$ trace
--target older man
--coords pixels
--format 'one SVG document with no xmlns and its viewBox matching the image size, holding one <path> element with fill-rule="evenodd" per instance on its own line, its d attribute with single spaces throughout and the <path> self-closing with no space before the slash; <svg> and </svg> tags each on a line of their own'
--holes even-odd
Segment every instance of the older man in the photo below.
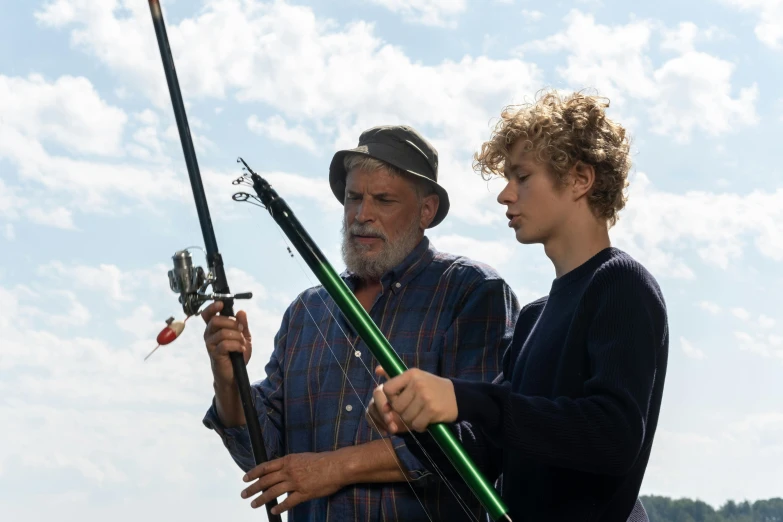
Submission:
<svg viewBox="0 0 783 522">
<path fill-rule="evenodd" d="M 228 353 L 232 351 L 244 352 L 247 361 L 253 348 L 246 313 L 238 311 L 235 319 L 216 315 L 223 305 L 215 302 L 202 313 L 207 326 L 204 335 L 213 370 L 215 396 L 203 423 L 218 433 L 233 459 L 247 473 L 242 498 L 254 498 L 250 506 L 256 508 L 274 498 L 288 495 L 273 512 L 288 511 L 289 521 L 360 521 L 475 520 L 482 512 L 479 504 L 462 484 L 446 483 L 428 471 L 399 437 L 384 438 L 365 421 L 364 412 L 377 383 L 371 370 L 377 363 L 321 285 L 301 292 L 285 312 L 263 380 L 251 386 L 269 461 L 255 468 L 242 410 Z M 331 162 L 329 180 L 333 193 L 344 206 L 342 250 L 347 269 L 341 276 L 409 368 L 416 367 L 440 375 L 470 380 L 490 381 L 500 372 L 503 354 L 510 342 L 519 305 L 511 289 L 492 268 L 463 257 L 437 251 L 423 232 L 441 223 L 449 211 L 448 194 L 438 182 L 438 155 L 434 147 L 408 126 L 379 126 L 363 132 L 356 148 L 337 152 Z"/>
</svg>

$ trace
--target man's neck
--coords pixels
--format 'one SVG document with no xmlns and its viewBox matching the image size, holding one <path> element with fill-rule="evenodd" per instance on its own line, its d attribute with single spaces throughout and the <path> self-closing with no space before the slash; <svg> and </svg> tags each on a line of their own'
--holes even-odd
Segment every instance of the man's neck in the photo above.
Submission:
<svg viewBox="0 0 783 522">
<path fill-rule="evenodd" d="M 545 251 L 555 267 L 556 279 L 561 277 L 584 263 L 601 251 L 611 246 L 607 225 L 599 221 L 591 219 L 582 219 L 566 224 L 558 234 L 547 240 L 544 244 Z"/>
<path fill-rule="evenodd" d="M 365 309 L 365 310 L 369 312 L 376 298 L 382 287 L 380 280 L 360 278 L 355 289 L 354 294 Z"/>
</svg>

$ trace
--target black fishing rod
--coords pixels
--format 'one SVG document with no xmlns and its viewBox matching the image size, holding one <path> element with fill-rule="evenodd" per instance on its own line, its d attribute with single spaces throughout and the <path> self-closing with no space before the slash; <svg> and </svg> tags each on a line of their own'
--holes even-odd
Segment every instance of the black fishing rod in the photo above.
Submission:
<svg viewBox="0 0 783 522">
<path fill-rule="evenodd" d="M 197 314 L 201 305 L 208 300 L 221 300 L 224 305 L 220 315 L 234 317 L 233 304 L 234 299 L 249 299 L 253 295 L 249 293 L 231 295 L 226 276 L 222 257 L 219 250 L 198 165 L 164 21 L 158 0 L 148 0 L 166 78 L 195 202 L 205 247 L 208 269 L 206 273 L 199 267 L 193 267 L 191 256 L 187 249 L 176 252 L 173 257 L 174 269 L 169 272 L 170 285 L 173 291 L 180 293 L 180 302 L 187 317 Z M 256 466 L 268 460 L 262 436 L 260 425 L 252 397 L 248 375 L 243 354 L 231 351 L 230 356 L 246 421 Z M 270 522 L 282 522 L 280 515 L 272 514 L 271 509 L 277 505 L 277 500 L 273 499 L 265 505 Z M 211 285 L 212 293 L 206 295 L 205 290 Z"/>
</svg>

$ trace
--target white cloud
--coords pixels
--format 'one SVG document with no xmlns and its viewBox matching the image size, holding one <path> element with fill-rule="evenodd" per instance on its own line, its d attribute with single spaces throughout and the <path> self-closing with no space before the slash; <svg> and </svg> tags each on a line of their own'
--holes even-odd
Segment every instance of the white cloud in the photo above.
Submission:
<svg viewBox="0 0 783 522">
<path fill-rule="evenodd" d="M 7 185 L 0 177 L 0 216 L 13 221 L 25 217 L 34 223 L 67 230 L 72 230 L 76 228 L 73 222 L 71 210 L 55 203 L 50 206 L 42 206 L 38 201 L 32 202 L 28 199 L 19 195 L 23 189 Z M 9 222 L 6 226 L 7 237 L 13 240 L 13 226 Z"/>
<path fill-rule="evenodd" d="M 760 314 L 754 321 L 752 314 L 747 309 L 740 307 L 733 307 L 728 310 L 732 316 L 747 324 L 753 324 L 762 330 L 769 330 L 775 327 L 777 323 L 775 319 L 764 314 Z M 722 310 L 722 306 L 710 301 L 702 301 L 698 303 L 699 307 L 714 315 L 720 314 Z M 742 341 L 750 346 L 754 343 L 754 338 L 747 333 L 741 332 L 734 337 Z M 768 342 L 775 347 L 775 336 L 766 336 L 760 333 L 758 336 L 762 343 Z M 762 352 L 768 352 L 765 348 Z"/>
<path fill-rule="evenodd" d="M 211 372 L 203 344 L 203 320 L 192 317 L 181 337 L 144 363 L 143 358 L 154 346 L 155 338 L 169 312 L 177 310 L 176 297 L 161 285 L 152 284 L 144 274 L 158 273 L 165 284 L 165 275 L 158 266 L 146 270 L 124 271 L 117 267 L 71 266 L 47 263 L 29 287 L 0 287 L 0 299 L 8 309 L 0 317 L 0 391 L 4 398 L 0 411 L 11 427 L 0 434 L 0 482 L 14 481 L 22 495 L 33 497 L 40 474 L 68 478 L 59 484 L 51 505 L 72 508 L 83 505 L 80 515 L 97 518 L 102 506 L 117 506 L 110 497 L 140 499 L 135 504 L 159 513 L 157 508 L 175 502 L 165 496 L 192 497 L 194 491 L 228 483 L 213 504 L 233 505 L 247 515 L 251 509 L 236 500 L 242 488 L 240 472 L 215 434 L 200 423 L 212 397 Z M 252 381 L 261 378 L 285 305 L 270 299 L 262 285 L 245 272 L 231 268 L 227 276 L 237 290 L 252 291 L 255 297 L 237 307 L 247 310 L 256 347 L 248 369 Z M 89 312 L 76 296 L 84 297 L 83 286 L 91 281 L 100 298 L 122 300 L 122 311 L 100 306 Z M 4 504 L 4 513 L 13 513 L 24 505 L 25 518 L 31 517 L 31 497 Z M 144 293 L 129 298 L 134 281 Z M 65 337 L 55 332 L 65 327 L 74 337 Z"/>
<path fill-rule="evenodd" d="M 695 278 L 693 270 L 679 255 L 692 250 L 706 263 L 725 269 L 743 257 L 743 250 L 752 243 L 761 255 L 776 261 L 783 261 L 783 188 L 773 192 L 755 190 L 745 195 L 694 191 L 678 194 L 661 191 L 655 188 L 645 174 L 639 173 L 631 182 L 627 207 L 623 211 L 616 227 L 612 229 L 612 237 L 620 244 L 634 251 L 648 262 L 654 271 L 660 271 L 671 277 Z"/>
<path fill-rule="evenodd" d="M 451 27 L 456 27 L 456 22 L 455 17 L 465 11 L 467 4 L 467 0 L 369 0 L 374 4 L 383 6 L 393 12 L 401 14 L 405 20 L 430 26 Z"/>
<path fill-rule="evenodd" d="M 697 42 L 710 42 L 720 40 L 724 40 L 732 36 L 724 30 L 718 27 L 712 26 L 706 29 L 700 29 L 694 22 L 681 22 L 676 28 L 670 29 L 665 26 L 661 28 L 662 38 L 660 46 L 664 50 L 670 50 L 684 54 L 695 51 L 695 46 Z"/>
<path fill-rule="evenodd" d="M 76 294 L 72 291 L 62 290 L 58 291 L 46 291 L 43 295 L 51 306 L 64 312 L 58 313 L 45 312 L 39 308 L 26 306 L 20 309 L 29 317 L 37 317 L 39 323 L 55 326 L 82 326 L 88 324 L 92 316 L 90 312 L 85 305 L 80 302 Z"/>
<path fill-rule="evenodd" d="M 139 87 L 161 108 L 170 105 L 170 101 L 147 4 L 126 1 L 120 2 L 94 2 L 90 0 L 51 0 L 33 15 L 43 27 L 64 28 L 74 23 L 87 22 L 90 27 L 86 30 L 76 30 L 71 33 L 71 45 L 78 49 L 92 51 L 102 62 L 118 64 L 123 80 L 129 81 Z M 175 57 L 181 41 L 177 32 L 168 30 Z M 117 18 L 113 15 L 115 11 L 130 13 L 128 18 Z M 178 70 L 181 85 L 184 79 L 182 73 Z M 125 85 L 126 93 L 131 91 L 130 85 Z M 123 44 L 112 43 L 122 40 Z"/>
<path fill-rule="evenodd" d="M 453 254 L 466 256 L 474 260 L 485 263 L 496 269 L 508 262 L 512 258 L 514 251 L 514 243 L 510 241 L 500 241 L 482 240 L 471 237 L 453 233 L 441 235 L 436 232 L 431 235 L 432 240 L 437 249 Z"/>
<path fill-rule="evenodd" d="M 731 79 L 735 66 L 727 61 L 702 52 L 690 51 L 680 56 L 670 60 L 653 73 L 658 89 L 657 99 L 650 111 L 651 117 L 655 123 L 651 130 L 660 134 L 667 135 L 672 134 L 678 142 L 687 143 L 694 132 L 700 132 L 715 136 L 756 124 L 759 118 L 754 107 L 758 99 L 758 89 L 755 83 L 751 86 L 741 89 L 737 98 L 732 98 L 732 90 Z"/>
<path fill-rule="evenodd" d="M 742 308 L 736 307 L 731 309 L 731 313 L 736 317 L 744 321 L 748 320 L 750 317 L 750 313 L 746 310 Z"/>
<path fill-rule="evenodd" d="M 748 444 L 759 447 L 765 453 L 770 456 L 783 457 L 783 413 L 779 412 L 767 412 L 763 413 L 755 413 L 747 416 L 743 419 L 732 424 L 731 428 L 735 437 L 740 437 L 746 440 Z"/>
<path fill-rule="evenodd" d="M 623 104 L 626 95 L 648 99 L 654 98 L 657 90 L 650 72 L 652 68 L 651 62 L 646 53 L 655 26 L 651 21 L 640 20 L 623 25 L 611 26 L 596 24 L 594 16 L 572 9 L 564 19 L 567 25 L 564 30 L 541 40 L 534 41 L 521 45 L 521 52 L 531 51 L 548 52 L 565 51 L 569 53 L 565 67 L 557 68 L 558 73 L 571 84 L 583 86 L 593 86 L 612 98 L 615 103 Z"/>
<path fill-rule="evenodd" d="M 739 349 L 745 351 L 759 355 L 765 358 L 775 358 L 783 361 L 783 337 L 775 335 L 768 335 L 757 333 L 755 335 L 742 331 L 734 331 L 734 337 L 739 344 Z"/>
<path fill-rule="evenodd" d="M 64 207 L 60 207 L 45 209 L 38 207 L 28 209 L 27 215 L 32 222 L 57 228 L 70 229 L 75 229 L 72 218 L 72 212 L 68 209 Z"/>
<path fill-rule="evenodd" d="M 686 356 L 693 359 L 700 360 L 704 359 L 706 357 L 703 351 L 695 346 L 689 341 L 683 337 L 680 338 L 681 347 Z"/>
<path fill-rule="evenodd" d="M 84 158 L 83 155 L 120 156 L 125 154 L 124 130 L 127 118 L 122 110 L 109 105 L 101 99 L 88 79 L 63 76 L 50 83 L 35 74 L 26 79 L 0 76 L 0 159 L 8 160 L 21 184 L 18 188 L 0 179 L 0 214 L 16 220 L 23 216 L 36 223 L 66 229 L 75 229 L 74 217 L 79 212 L 123 213 L 128 203 L 143 204 L 166 199 L 183 199 L 188 193 L 181 189 L 188 183 L 170 167 L 156 165 L 152 167 Z M 135 155 L 147 145 L 160 157 L 161 150 L 154 134 L 142 127 L 135 135 L 136 142 L 128 145 L 130 152 Z M 157 125 L 157 118 L 148 110 L 134 118 L 144 125 Z M 62 146 L 71 152 L 70 156 L 49 154 L 51 146 Z"/>
<path fill-rule="evenodd" d="M 14 240 L 16 236 L 14 226 L 10 223 L 8 223 L 4 225 L 3 230 L 3 234 L 6 239 L 10 241 Z"/>
<path fill-rule="evenodd" d="M 759 17 L 758 22 L 755 28 L 755 34 L 760 41 L 771 48 L 780 50 L 783 39 L 783 3 L 779 0 L 721 0 L 722 2 L 736 7 L 743 11 L 750 11 L 756 13 Z"/>
<path fill-rule="evenodd" d="M 664 28 L 662 47 L 679 51 L 679 55 L 656 67 L 648 55 L 651 39 L 661 24 L 650 20 L 637 20 L 624 25 L 609 26 L 596 23 L 593 15 L 573 10 L 565 18 L 568 28 L 547 38 L 525 44 L 520 48 L 522 52 L 531 50 L 545 52 L 568 51 L 567 66 L 558 68 L 558 73 L 571 85 L 579 89 L 589 87 L 610 98 L 613 104 L 623 107 L 632 99 L 652 104 L 648 112 L 653 124 L 652 130 L 657 133 L 672 135 L 677 142 L 688 142 L 693 133 L 698 131 L 714 136 L 755 124 L 759 121 L 755 109 L 758 93 L 756 83 L 740 89 L 737 97 L 732 97 L 733 88 L 731 82 L 735 66 L 728 61 L 692 49 L 698 35 L 708 34 L 704 38 L 715 38 L 716 30 L 709 33 L 699 30 L 694 24 L 683 24 L 673 31 Z"/>
<path fill-rule="evenodd" d="M 521 13 L 524 19 L 529 22 L 535 22 L 539 21 L 543 18 L 545 14 L 540 11 L 536 10 L 522 9 Z"/>
<path fill-rule="evenodd" d="M 685 497 L 701 499 L 716 508 L 724 504 L 727 499 L 761 499 L 779 496 L 777 484 L 783 483 L 783 425 L 780 412 L 761 411 L 735 418 L 728 418 L 714 426 L 698 431 L 675 431 L 660 424 L 656 435 L 655 444 L 646 473 L 643 489 L 649 493 L 665 495 L 676 498 Z M 731 469 L 734 476 L 742 476 L 743 480 L 731 481 L 722 487 L 715 487 L 715 481 L 704 481 L 704 470 L 709 469 L 717 460 L 723 468 Z M 764 465 L 758 465 L 763 455 Z"/>
<path fill-rule="evenodd" d="M 168 159 L 164 150 L 164 143 L 161 138 L 160 128 L 160 119 L 157 113 L 148 108 L 134 115 L 134 119 L 139 122 L 140 126 L 133 134 L 133 142 L 127 146 L 131 155 L 142 160 L 164 162 Z M 179 137 L 178 134 L 173 138 L 178 141 Z"/>
<path fill-rule="evenodd" d="M 699 304 L 700 307 L 714 315 L 720 314 L 721 308 L 718 304 L 708 301 L 701 301 Z"/>
<path fill-rule="evenodd" d="M 26 200 L 17 194 L 15 188 L 7 185 L 0 176 L 0 217 L 4 217 L 10 219 L 15 219 L 19 216 L 19 211 L 23 209 L 26 203 Z"/>
<path fill-rule="evenodd" d="M 45 277 L 61 283 L 67 280 L 74 281 L 82 291 L 87 290 L 97 291 L 105 295 L 109 300 L 114 301 L 126 302 L 132 300 L 131 287 L 147 283 L 140 281 L 140 272 L 122 272 L 118 266 L 104 264 L 96 266 L 80 265 L 74 265 L 66 266 L 63 262 L 53 261 L 38 267 L 38 274 Z M 161 278 L 166 278 L 165 272 L 161 266 Z"/>
<path fill-rule="evenodd" d="M 8 127 L 19 133 L 45 142 L 50 141 L 64 146 L 74 153 L 116 156 L 122 154 L 122 139 L 127 117 L 123 110 L 108 104 L 102 100 L 90 81 L 85 77 L 61 76 L 50 84 L 40 75 L 34 74 L 26 78 L 0 76 L 0 127 Z M 8 132 L 0 129 L 0 135 Z"/>
<path fill-rule="evenodd" d="M 439 147 L 441 180 L 453 196 L 451 218 L 487 223 L 503 219 L 491 194 L 472 189 L 477 176 L 470 170 L 470 156 L 478 144 L 489 136 L 489 121 L 505 105 L 536 91 L 542 74 L 537 66 L 518 59 L 499 60 L 465 56 L 458 61 L 446 60 L 432 66 L 413 61 L 402 50 L 379 39 L 370 23 L 354 22 L 339 29 L 334 21 L 317 19 L 311 9 L 281 3 L 263 4 L 252 1 L 227 0 L 207 5 L 197 17 L 166 25 L 186 99 L 219 98 L 233 94 L 240 103 L 261 102 L 276 110 L 283 121 L 310 121 L 313 129 L 281 127 L 280 120 L 266 120 L 259 130 L 268 131 L 285 129 L 283 136 L 290 140 L 306 132 L 317 143 L 330 141 L 333 148 L 354 147 L 360 132 L 374 125 L 403 123 L 413 125 Z M 160 64 L 148 59 L 157 53 L 146 6 L 129 5 L 122 11 L 116 4 L 87 2 L 83 0 L 63 0 L 47 6 L 38 15 L 49 26 L 69 29 L 78 48 L 96 57 L 127 80 L 128 88 L 145 94 L 162 107 L 171 102 L 158 99 L 163 75 Z M 145 172 L 114 174 L 123 179 L 134 178 L 134 187 L 116 187 L 123 194 L 131 194 L 144 201 L 154 194 L 186 193 L 180 186 L 161 187 L 152 184 Z M 86 184 L 92 193 L 89 204 L 106 206 L 102 196 L 111 189 L 98 182 Z M 62 165 L 63 172 L 78 171 L 81 176 L 93 170 L 89 165 Z M 173 172 L 158 168 L 155 181 L 174 182 Z M 136 142 L 144 142 L 145 134 L 138 134 Z M 123 39 L 113 37 L 120 30 Z"/>
<path fill-rule="evenodd" d="M 338 135 L 335 145 L 355 142 L 359 131 L 388 120 L 403 121 L 420 127 L 431 126 L 463 148 L 473 148 L 484 135 L 488 118 L 496 114 L 503 105 L 536 90 L 542 73 L 535 65 L 518 60 L 495 60 L 465 56 L 458 62 L 447 60 L 433 66 L 412 61 L 402 50 L 377 38 L 372 25 L 362 22 L 351 23 L 336 31 L 335 21 L 317 19 L 311 9 L 282 3 L 265 4 L 227 0 L 206 6 L 198 17 L 167 25 L 181 83 L 189 98 L 215 97 L 221 99 L 233 91 L 240 102 L 263 102 L 276 109 L 284 119 L 302 118 L 317 122 L 324 133 Z M 146 6 L 129 5 L 131 17 L 117 18 L 117 5 L 76 0 L 59 0 L 69 5 L 73 15 L 63 19 L 41 15 L 51 26 L 71 27 L 80 49 L 97 56 L 105 64 L 129 78 L 129 82 L 154 100 L 163 74 L 160 64 L 148 59 L 157 53 Z M 113 37 L 120 26 L 124 39 Z"/>
<path fill-rule="evenodd" d="M 300 147 L 312 153 L 317 153 L 317 146 L 314 140 L 305 128 L 299 125 L 293 127 L 289 127 L 286 121 L 279 115 L 273 115 L 265 120 L 261 120 L 255 115 L 251 115 L 247 121 L 247 125 L 250 130 L 258 134 L 280 142 Z"/>
</svg>

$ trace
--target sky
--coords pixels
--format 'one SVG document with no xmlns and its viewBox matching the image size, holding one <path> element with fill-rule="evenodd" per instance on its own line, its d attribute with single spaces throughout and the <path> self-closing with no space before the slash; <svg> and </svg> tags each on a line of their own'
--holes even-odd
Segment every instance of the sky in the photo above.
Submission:
<svg viewBox="0 0 783 522">
<path fill-rule="evenodd" d="M 255 348 L 248 369 L 251 380 L 261 379 L 284 308 L 316 279 L 299 258 L 290 259 L 279 228 L 264 210 L 231 200 L 240 156 L 273 184 L 338 271 L 344 267 L 339 252 L 341 208 L 327 186 L 328 165 L 335 150 L 354 146 L 362 130 L 378 124 L 406 123 L 420 130 L 439 150 L 441 181 L 451 195 L 451 211 L 445 222 L 427 233 L 438 249 L 472 257 L 496 267 L 524 304 L 547 293 L 555 274 L 540 245 L 517 244 L 495 199 L 504 182 L 485 182 L 471 168 L 471 159 L 505 105 L 530 101 L 540 89 L 589 90 L 611 99 L 609 114 L 627 126 L 634 142 L 628 204 L 611 233 L 612 243 L 640 260 L 655 275 L 666 297 L 670 329 L 669 366 L 659 426 L 641 493 L 697 498 L 717 507 L 727 501 L 764 499 L 783 494 L 783 269 L 783 179 L 777 153 L 783 125 L 783 91 L 776 77 L 783 59 L 783 3 L 779 0 L 714 0 L 629 3 L 618 0 L 539 3 L 517 0 L 347 0 L 343 1 L 163 0 L 163 10 L 217 237 L 233 292 L 253 291 L 254 299 L 240 303 L 248 313 Z M 266 520 L 241 497 L 241 474 L 216 435 L 200 423 L 213 395 L 201 319 L 192 319 L 178 340 L 144 361 L 167 317 L 184 317 L 166 276 L 175 250 L 203 243 L 147 2 L 123 0 L 0 1 L 0 300 L 6 310 L 0 317 L 0 519 L 4 520 L 215 520 Z"/>
</svg>

